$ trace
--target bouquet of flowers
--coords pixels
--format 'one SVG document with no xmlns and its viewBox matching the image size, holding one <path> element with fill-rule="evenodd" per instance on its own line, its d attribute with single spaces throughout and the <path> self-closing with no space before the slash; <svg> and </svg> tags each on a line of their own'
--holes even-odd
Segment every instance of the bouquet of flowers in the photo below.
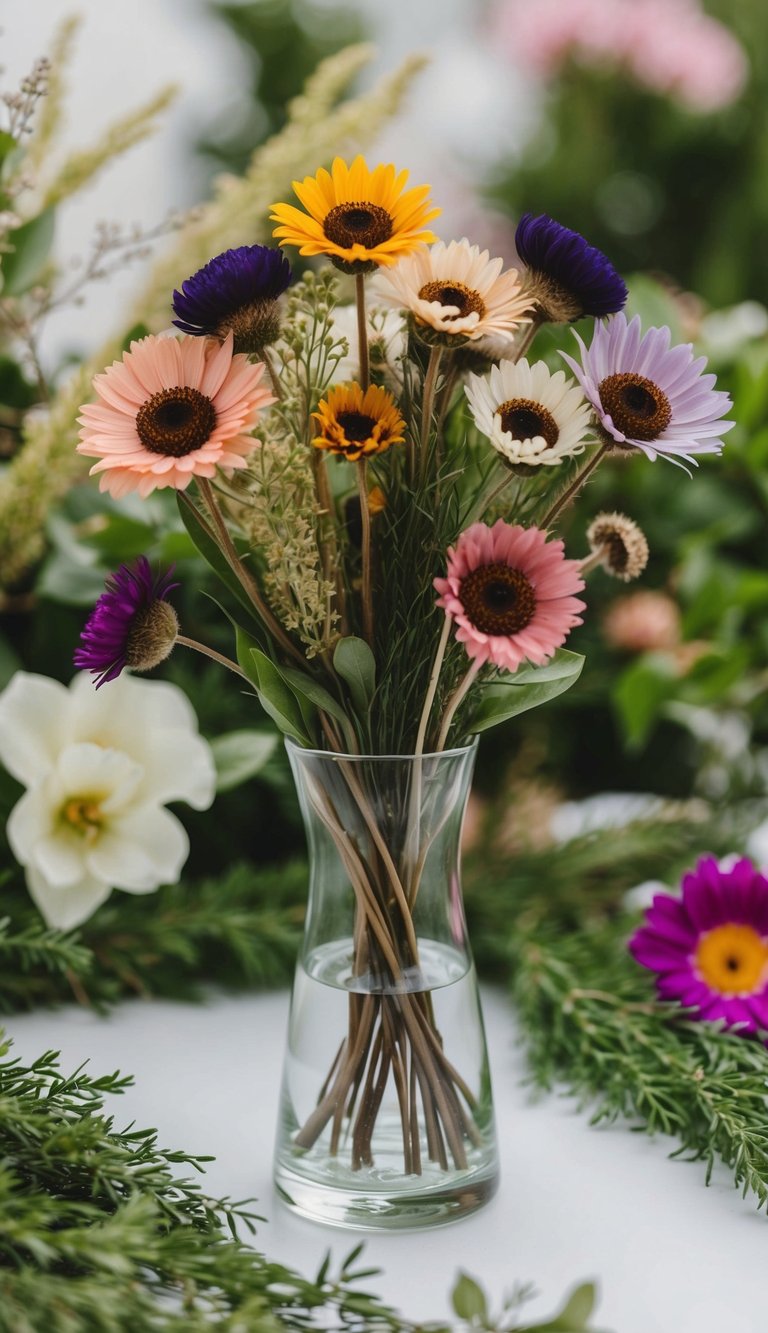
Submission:
<svg viewBox="0 0 768 1333">
<path fill-rule="evenodd" d="M 444 244 L 427 228 L 437 214 L 426 185 L 407 189 L 407 173 L 358 158 L 294 183 L 299 204 L 277 203 L 272 213 L 279 244 L 332 262 L 295 280 L 280 248 L 248 245 L 219 254 L 173 292 L 176 335 L 144 337 L 94 380 L 97 400 L 82 407 L 80 449 L 112 497 L 174 488 L 185 528 L 226 589 L 235 646 L 232 659 L 184 635 L 171 603 L 172 575 L 141 562 L 117 571 L 84 630 L 76 661 L 104 684 L 125 670 L 149 671 L 179 645 L 213 656 L 245 683 L 288 740 L 319 880 L 336 880 L 354 908 L 332 982 L 346 1009 L 334 1056 L 306 1093 L 307 1113 L 288 1115 L 293 1155 L 338 1154 L 346 1133 L 351 1173 L 373 1166 L 375 1135 L 391 1092 L 404 1176 L 468 1172 L 491 1140 L 487 1071 L 470 1080 L 457 1065 L 436 1017 L 432 941 L 444 939 L 454 951 L 464 937 L 456 849 L 477 733 L 556 696 L 577 680 L 583 660 L 562 646 L 582 617 L 585 576 L 599 565 L 623 581 L 640 575 L 649 555 L 644 535 L 628 516 L 603 512 L 591 521 L 581 558 L 568 558 L 553 526 L 598 466 L 634 450 L 684 467 L 721 450 L 729 401 L 690 346 L 671 346 L 667 328 L 647 329 L 623 314 L 628 289 L 608 260 L 579 235 L 546 216 L 524 216 L 517 229 L 518 270 L 464 239 Z M 593 318 L 590 345 L 578 336 L 565 370 L 527 356 L 541 326 Z M 97 834 L 109 820 L 108 802 L 70 800 L 75 831 Z M 307 958 L 337 907 L 319 891 L 307 923 Z M 327 1028 L 336 1021 L 318 1005 L 316 1020 Z M 430 884 L 446 885 L 440 905 Z"/>
</svg>

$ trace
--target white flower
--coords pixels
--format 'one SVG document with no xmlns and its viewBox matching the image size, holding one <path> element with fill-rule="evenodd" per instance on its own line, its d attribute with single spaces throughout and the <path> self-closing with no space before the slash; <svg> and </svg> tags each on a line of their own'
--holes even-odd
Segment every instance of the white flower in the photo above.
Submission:
<svg viewBox="0 0 768 1333">
<path fill-rule="evenodd" d="M 11 850 L 25 869 L 28 889 L 49 926 L 70 929 L 85 921 L 116 887 L 132 893 L 152 893 L 160 884 L 176 882 L 190 850 L 186 833 L 177 818 L 161 807 L 168 801 L 183 800 L 199 810 L 210 806 L 215 792 L 215 771 L 211 749 L 199 734 L 194 710 L 181 690 L 170 683 L 141 680 L 124 675 L 98 693 L 86 672 L 75 677 L 69 688 L 46 677 L 18 671 L 0 697 L 0 761 L 27 790 L 11 812 L 7 828 Z"/>
<path fill-rule="evenodd" d="M 411 312 L 417 325 L 461 343 L 489 337 L 505 340 L 511 350 L 513 336 L 520 324 L 529 322 L 530 298 L 522 289 L 519 274 L 513 269 L 503 273 L 503 259 L 490 259 L 489 253 L 463 239 L 446 244 L 441 242 L 408 255 L 392 268 L 378 273 L 375 286 L 378 298 Z"/>
<path fill-rule="evenodd" d="M 552 465 L 582 453 L 590 434 L 591 409 L 580 389 L 561 371 L 551 373 L 546 364 L 540 361 L 531 366 L 524 358 L 516 363 L 504 361 L 492 368 L 488 377 L 470 374 L 465 390 L 477 428 L 489 438 L 494 448 L 511 464 Z"/>
<path fill-rule="evenodd" d="M 366 308 L 366 321 L 368 333 L 370 368 L 375 379 L 379 379 L 391 388 L 398 390 L 402 387 L 402 372 L 401 361 L 407 351 L 407 335 L 404 322 L 399 312 L 371 305 Z M 360 377 L 357 312 L 354 304 L 335 307 L 332 317 L 332 334 L 335 339 L 346 338 L 349 349 L 347 355 L 340 360 L 334 371 L 333 377 L 334 383 L 358 381 Z"/>
</svg>

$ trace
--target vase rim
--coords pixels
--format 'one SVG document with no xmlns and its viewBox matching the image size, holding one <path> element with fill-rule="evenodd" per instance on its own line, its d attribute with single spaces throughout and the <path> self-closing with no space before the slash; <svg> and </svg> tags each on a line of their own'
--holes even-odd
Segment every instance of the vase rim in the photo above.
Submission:
<svg viewBox="0 0 768 1333">
<path fill-rule="evenodd" d="M 402 754 L 385 753 L 381 754 L 364 753 L 355 754 L 302 746 L 290 736 L 286 735 L 283 740 L 287 751 L 309 756 L 348 762 L 393 761 L 413 761 L 419 758 L 423 760 L 437 760 L 468 755 L 477 749 L 480 737 L 476 734 L 467 745 L 447 749 L 440 751 L 425 751 L 419 756 L 412 753 Z"/>
</svg>

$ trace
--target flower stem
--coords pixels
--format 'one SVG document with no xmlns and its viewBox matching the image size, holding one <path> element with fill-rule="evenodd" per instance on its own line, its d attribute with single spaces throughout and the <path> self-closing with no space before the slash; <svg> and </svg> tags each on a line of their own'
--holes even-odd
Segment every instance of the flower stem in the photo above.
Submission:
<svg viewBox="0 0 768 1333">
<path fill-rule="evenodd" d="M 431 348 L 429 360 L 424 380 L 421 429 L 421 472 L 424 476 L 426 464 L 426 454 L 439 369 L 443 350 L 442 346 L 436 345 Z"/>
<path fill-rule="evenodd" d="M 469 669 L 461 681 L 448 702 L 443 718 L 436 748 L 437 752 L 444 750 L 453 719 L 458 708 L 464 699 L 479 672 L 482 662 L 478 659 L 473 659 Z"/>
<path fill-rule="evenodd" d="M 364 393 L 369 386 L 370 382 L 369 348 L 365 300 L 365 275 L 359 272 L 356 276 L 356 301 L 360 373 L 359 381 Z"/>
<path fill-rule="evenodd" d="M 602 564 L 605 559 L 605 550 L 601 548 L 589 555 L 583 558 L 580 562 L 580 571 L 583 576 L 588 574 Z"/>
<path fill-rule="evenodd" d="M 278 401 L 282 401 L 283 395 L 273 358 L 265 346 L 261 350 L 261 358 L 267 369 L 271 383 L 273 394 Z"/>
<path fill-rule="evenodd" d="M 596 469 L 611 446 L 604 442 L 591 456 L 585 465 L 577 474 L 571 483 L 555 502 L 539 524 L 542 529 L 546 529 L 563 510 L 573 500 L 587 480 Z"/>
<path fill-rule="evenodd" d="M 523 326 L 519 338 L 514 345 L 510 359 L 516 363 L 528 352 L 539 330 L 546 321 L 545 316 L 537 310 L 532 317 L 529 323 Z"/>
<path fill-rule="evenodd" d="M 419 725 L 414 753 L 417 758 L 423 754 L 427 729 L 450 631 L 452 623 L 451 617 L 446 615 L 444 624 L 434 661 Z"/>
<path fill-rule="evenodd" d="M 235 662 L 211 648 L 195 640 L 179 634 L 176 639 L 176 643 L 191 649 L 213 660 L 250 683 L 248 676 Z"/>
<path fill-rule="evenodd" d="M 372 595 L 371 524 L 366 475 L 367 467 L 365 458 L 360 458 L 357 467 L 357 475 L 362 527 L 362 606 L 364 637 L 373 651 L 374 645 L 374 617 Z"/>
<path fill-rule="evenodd" d="M 210 514 L 221 549 L 230 567 L 248 596 L 269 631 L 283 650 L 304 665 L 304 658 L 293 645 L 287 635 L 263 600 L 260 590 L 255 580 L 245 567 L 233 543 L 209 480 L 198 476 L 196 480 L 200 493 Z"/>
</svg>

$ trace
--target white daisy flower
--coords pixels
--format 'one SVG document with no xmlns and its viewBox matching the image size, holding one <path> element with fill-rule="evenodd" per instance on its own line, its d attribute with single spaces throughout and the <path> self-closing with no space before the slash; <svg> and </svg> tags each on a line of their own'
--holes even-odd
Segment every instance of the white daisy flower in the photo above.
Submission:
<svg viewBox="0 0 768 1333">
<path fill-rule="evenodd" d="M 523 292 L 519 274 L 513 269 L 503 272 L 503 259 L 490 259 L 489 253 L 463 239 L 446 244 L 441 242 L 407 256 L 391 268 L 378 274 L 374 284 L 378 299 L 410 312 L 420 335 L 426 340 L 456 345 L 490 336 L 505 339 L 511 351 L 513 337 L 520 324 L 530 322 L 530 297 Z"/>
<path fill-rule="evenodd" d="M 529 363 L 523 358 L 517 364 L 505 359 L 493 367 L 487 377 L 470 375 L 465 389 L 475 423 L 480 431 L 489 438 L 494 448 L 511 464 L 552 465 L 580 454 L 591 439 L 591 408 L 580 389 L 561 371 L 552 373 L 544 362 Z"/>
<path fill-rule="evenodd" d="M 211 749 L 198 732 L 195 714 L 184 693 L 171 683 L 139 680 L 125 675 L 111 683 L 108 690 L 97 692 L 87 674 L 76 675 L 69 688 L 46 677 L 18 671 L 0 697 L 0 762 L 27 790 L 12 810 L 6 829 L 11 849 L 25 871 L 29 892 L 49 926 L 70 930 L 87 919 L 115 888 L 140 895 L 177 880 L 189 852 L 188 836 L 177 818 L 162 807 L 167 801 L 184 800 L 198 810 L 208 808 L 214 797 L 215 771 Z"/>
</svg>

